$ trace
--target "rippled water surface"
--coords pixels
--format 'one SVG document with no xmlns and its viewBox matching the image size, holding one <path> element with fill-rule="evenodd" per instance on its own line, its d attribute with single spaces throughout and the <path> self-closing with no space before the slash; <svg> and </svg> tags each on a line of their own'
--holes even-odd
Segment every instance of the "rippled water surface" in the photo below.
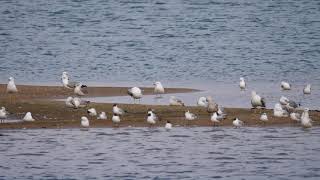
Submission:
<svg viewBox="0 0 320 180">
<path fill-rule="evenodd" d="M 62 71 L 66 70 L 78 80 L 100 82 L 135 82 L 160 80 L 165 82 L 198 81 L 223 81 L 230 82 L 237 81 L 240 75 L 254 81 L 277 82 L 283 79 L 305 83 L 305 80 L 319 85 L 320 63 L 320 21 L 319 0 L 283 1 L 272 1 L 266 0 L 251 1 L 241 0 L 237 1 L 229 0 L 173 0 L 169 1 L 157 0 L 112 1 L 94 0 L 66 0 L 42 1 L 38 0 L 10 1 L 1 1 L 0 12 L 0 80 L 6 82 L 8 75 L 15 76 L 18 82 L 56 82 L 59 78 Z"/>
<path fill-rule="evenodd" d="M 0 142 L 0 179 L 50 179 L 54 178 L 89 179 L 174 179 L 182 178 L 195 179 L 223 178 L 232 179 L 320 179 L 319 155 L 320 147 L 320 129 L 317 127 L 307 131 L 297 128 L 256 128 L 252 127 L 236 129 L 232 128 L 213 128 L 209 127 L 189 128 L 176 127 L 168 132 L 161 128 L 149 128 L 91 129 L 87 131 L 76 129 L 65 129 L 13 130 L 1 131 Z"/>
</svg>

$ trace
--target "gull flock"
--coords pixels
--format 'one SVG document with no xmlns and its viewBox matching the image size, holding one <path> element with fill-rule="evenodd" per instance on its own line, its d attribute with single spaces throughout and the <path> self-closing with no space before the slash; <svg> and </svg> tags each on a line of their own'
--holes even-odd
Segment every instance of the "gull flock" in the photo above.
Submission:
<svg viewBox="0 0 320 180">
<path fill-rule="evenodd" d="M 309 108 L 304 108 L 301 116 L 298 111 L 300 104 L 283 96 L 281 96 L 278 103 L 274 104 L 273 113 L 273 117 L 290 117 L 292 120 L 300 123 L 302 127 L 308 128 L 312 127 L 312 120 L 309 115 Z M 63 72 L 61 78 L 62 84 L 64 88 L 73 89 L 74 97 L 67 97 L 65 104 L 66 107 L 76 109 L 89 107 L 90 102 L 80 98 L 88 94 L 87 86 L 78 81 L 70 81 L 69 76 L 67 72 Z M 216 103 L 210 95 L 206 97 L 200 97 L 197 101 L 197 106 L 204 108 L 210 115 L 211 113 L 210 120 L 214 126 L 220 124 L 227 116 L 223 108 Z M 266 107 L 266 98 L 261 96 L 255 91 L 251 91 L 251 103 L 252 109 L 259 109 L 263 111 Z M 114 104 L 112 108 L 112 116 L 111 120 L 115 126 L 119 126 L 122 117 L 126 115 L 127 111 L 119 107 L 118 104 Z M 138 87 L 132 87 L 127 90 L 128 95 L 133 98 L 134 103 L 139 102 L 143 96 L 143 90 Z M 94 117 L 99 120 L 107 120 L 108 118 L 105 111 L 98 113 L 95 108 L 92 107 L 87 109 L 87 116 Z M 160 119 L 153 109 L 148 109 L 146 120 L 150 127 L 154 126 Z M 9 95 L 14 94 L 19 92 L 15 84 L 13 77 L 9 77 L 6 91 Z M 154 83 L 154 94 L 160 99 L 165 92 L 165 87 L 158 81 Z M 182 100 L 172 95 L 169 99 L 169 106 L 180 106 L 184 107 L 185 105 Z M 185 114 L 186 125 L 191 121 L 197 120 L 198 116 L 186 109 Z M 90 128 L 89 118 L 85 116 L 81 116 L 80 123 L 81 127 L 86 128 Z M 9 113 L 4 106 L 0 110 L 0 122 L 2 123 L 7 118 Z M 237 128 L 245 125 L 245 121 L 240 120 L 238 117 L 234 117 L 232 124 Z M 279 84 L 282 91 L 287 91 L 291 90 L 291 84 L 287 82 L 283 81 Z M 240 77 L 239 87 L 241 91 L 245 91 L 247 88 L 247 84 L 244 78 Z M 22 120 L 29 122 L 36 121 L 32 116 L 31 112 L 27 112 Z M 266 112 L 261 112 L 259 120 L 264 123 L 270 121 Z M 311 94 L 311 84 L 307 84 L 303 89 L 303 94 L 307 95 Z M 165 124 L 165 129 L 169 131 L 173 127 L 172 123 L 168 120 Z M 10 102 L 14 101 L 12 97 L 10 97 Z"/>
</svg>

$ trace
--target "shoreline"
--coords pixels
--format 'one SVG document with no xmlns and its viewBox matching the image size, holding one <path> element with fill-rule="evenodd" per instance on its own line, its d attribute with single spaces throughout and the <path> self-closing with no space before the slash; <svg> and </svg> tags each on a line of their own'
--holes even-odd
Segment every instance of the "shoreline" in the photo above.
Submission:
<svg viewBox="0 0 320 180">
<path fill-rule="evenodd" d="M 10 95 L 4 94 L 6 85 L 0 85 L 0 106 L 4 106 L 10 112 L 9 119 L 22 119 L 26 112 L 31 112 L 36 121 L 32 122 L 6 123 L 0 123 L 0 129 L 21 129 L 58 128 L 80 128 L 80 116 L 87 116 L 90 121 L 90 127 L 96 128 L 115 127 L 111 121 L 112 113 L 112 103 L 91 103 L 88 107 L 80 109 L 66 108 L 65 102 L 53 100 L 59 98 L 65 98 L 73 94 L 73 90 L 55 86 L 41 86 L 17 85 L 19 93 L 12 96 L 18 100 L 10 104 Z M 171 121 L 174 127 L 179 126 L 181 127 L 186 126 L 187 122 L 184 117 L 184 112 L 188 110 L 196 114 L 199 118 L 193 121 L 189 121 L 187 127 L 202 126 L 214 126 L 210 119 L 211 114 L 207 113 L 205 108 L 194 106 L 184 106 L 154 105 L 132 104 L 119 104 L 119 106 L 129 112 L 121 118 L 120 127 L 149 127 L 146 121 L 148 108 L 153 108 L 161 120 L 156 123 L 155 127 L 163 127 L 167 120 Z M 253 110 L 245 108 L 224 108 L 227 114 L 227 118 L 217 125 L 222 127 L 227 126 L 232 126 L 232 122 L 233 118 L 237 117 L 245 122 L 245 126 L 300 126 L 300 124 L 292 120 L 288 117 L 284 118 L 279 118 L 273 117 L 273 112 L 271 109 L 261 110 Z M 82 98 L 101 96 L 122 96 L 126 95 L 127 87 L 88 87 L 89 95 Z M 86 110 L 93 107 L 96 108 L 97 112 L 105 111 L 108 118 L 107 120 L 98 120 L 94 117 L 88 116 Z M 166 93 L 186 93 L 200 91 L 195 89 L 179 88 L 166 88 Z M 310 111 L 310 115 L 314 122 L 313 125 L 316 126 L 320 125 L 320 112 L 316 111 Z M 268 114 L 269 121 L 265 124 L 259 120 L 261 111 Z M 153 94 L 153 88 L 144 88 L 144 94 L 149 95 Z"/>
</svg>

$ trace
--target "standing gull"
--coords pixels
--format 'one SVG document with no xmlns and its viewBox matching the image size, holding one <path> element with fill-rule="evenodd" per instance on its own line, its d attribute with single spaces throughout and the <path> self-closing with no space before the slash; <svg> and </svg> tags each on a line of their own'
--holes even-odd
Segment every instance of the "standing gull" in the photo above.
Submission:
<svg viewBox="0 0 320 180">
<path fill-rule="evenodd" d="M 240 77 L 240 79 L 239 86 L 241 90 L 245 90 L 246 86 L 246 83 L 243 77 Z"/>
<path fill-rule="evenodd" d="M 142 97 L 142 90 L 138 87 L 133 87 L 127 90 L 129 91 L 127 91 L 128 95 L 129 95 L 133 98 L 134 102 L 134 104 L 136 99 L 141 99 Z"/>
<path fill-rule="evenodd" d="M 212 115 L 210 120 L 213 122 L 213 126 L 215 126 L 215 123 L 221 123 L 219 122 L 225 118 L 222 116 L 218 116 L 217 112 L 214 112 Z"/>
<path fill-rule="evenodd" d="M 158 81 L 154 83 L 154 87 L 155 86 L 154 88 L 154 92 L 157 96 L 158 94 L 160 98 L 162 93 L 163 95 L 165 92 L 164 88 L 161 83 L 161 82 Z"/>
<path fill-rule="evenodd" d="M 14 78 L 13 77 L 9 77 L 6 91 L 8 93 L 17 93 L 18 91 L 14 81 Z"/>
<path fill-rule="evenodd" d="M 213 100 L 211 96 L 209 96 L 206 98 L 208 103 L 207 110 L 207 112 L 210 113 L 217 112 L 218 110 L 218 104 L 216 104 Z"/>
<path fill-rule="evenodd" d="M 9 77 L 7 86 L 6 91 L 9 95 L 10 93 L 10 103 L 13 104 L 11 103 L 15 102 L 15 96 L 13 94 L 17 93 L 18 91 L 14 81 L 14 78 L 13 77 Z"/>
<path fill-rule="evenodd" d="M 116 126 L 119 126 L 119 124 L 121 120 L 119 115 L 115 114 L 113 114 L 112 121 L 112 122 L 116 124 Z"/>
<path fill-rule="evenodd" d="M 150 111 L 147 115 L 147 122 L 150 126 L 150 127 L 155 124 L 156 124 L 156 122 L 157 118 L 155 114 L 151 112 Z"/>
<path fill-rule="evenodd" d="M 311 94 L 311 84 L 308 84 L 304 87 L 303 92 L 305 94 Z"/>
<path fill-rule="evenodd" d="M 310 117 L 309 116 L 309 109 L 307 108 L 305 108 L 304 111 L 301 116 L 301 123 L 303 127 L 308 128 L 312 127 L 312 121 Z"/>
<path fill-rule="evenodd" d="M 266 103 L 264 98 L 260 96 L 254 91 L 252 91 L 251 96 L 251 104 L 253 108 L 255 108 L 259 107 L 264 108 L 266 107 Z"/>
<path fill-rule="evenodd" d="M 165 129 L 167 130 L 171 130 L 172 129 L 172 125 L 170 121 L 167 121 L 165 125 Z"/>
<path fill-rule="evenodd" d="M 169 100 L 169 105 L 174 106 L 184 106 L 184 103 L 182 102 L 183 101 L 174 96 L 171 96 Z"/>
<path fill-rule="evenodd" d="M 81 127 L 85 128 L 89 128 L 89 121 L 87 117 L 83 116 L 81 118 Z"/>
<path fill-rule="evenodd" d="M 6 111 L 5 107 L 1 107 L 0 112 L 0 116 L 1 124 L 4 120 L 4 119 L 8 118 L 7 117 L 8 112 Z"/>
<path fill-rule="evenodd" d="M 63 86 L 64 87 L 70 89 L 71 89 L 75 88 L 78 83 L 79 85 L 79 82 L 70 81 L 69 78 L 68 74 L 67 72 L 63 72 L 61 78 Z"/>
<path fill-rule="evenodd" d="M 291 88 L 291 84 L 287 83 L 289 82 L 282 81 L 280 87 L 281 85 L 281 89 L 284 90 L 290 90 Z"/>
<path fill-rule="evenodd" d="M 125 114 L 125 111 L 119 107 L 118 108 L 117 104 L 113 104 L 113 114 L 115 114 L 121 116 Z"/>
</svg>

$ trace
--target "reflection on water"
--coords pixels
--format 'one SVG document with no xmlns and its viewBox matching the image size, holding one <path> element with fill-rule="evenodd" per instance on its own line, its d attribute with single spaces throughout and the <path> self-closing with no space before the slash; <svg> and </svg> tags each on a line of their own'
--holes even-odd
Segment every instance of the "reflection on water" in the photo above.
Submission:
<svg viewBox="0 0 320 180">
<path fill-rule="evenodd" d="M 257 179 L 261 178 L 268 179 L 273 178 L 282 179 L 316 179 L 320 178 L 319 158 L 318 153 L 320 149 L 319 137 L 320 130 L 317 126 L 308 131 L 297 128 L 270 127 L 262 128 L 246 127 L 237 129 L 224 127 L 220 128 L 205 127 L 187 128 L 176 127 L 170 131 L 166 131 L 162 128 L 149 128 L 91 129 L 87 132 L 76 129 L 1 130 L 0 139 L 0 178 L 7 179 L 40 179 L 65 178 L 88 179 L 92 178 L 105 179 L 139 179 L 164 178 L 177 179 L 181 178 L 196 179 L 222 178 L 233 179 Z"/>
</svg>

